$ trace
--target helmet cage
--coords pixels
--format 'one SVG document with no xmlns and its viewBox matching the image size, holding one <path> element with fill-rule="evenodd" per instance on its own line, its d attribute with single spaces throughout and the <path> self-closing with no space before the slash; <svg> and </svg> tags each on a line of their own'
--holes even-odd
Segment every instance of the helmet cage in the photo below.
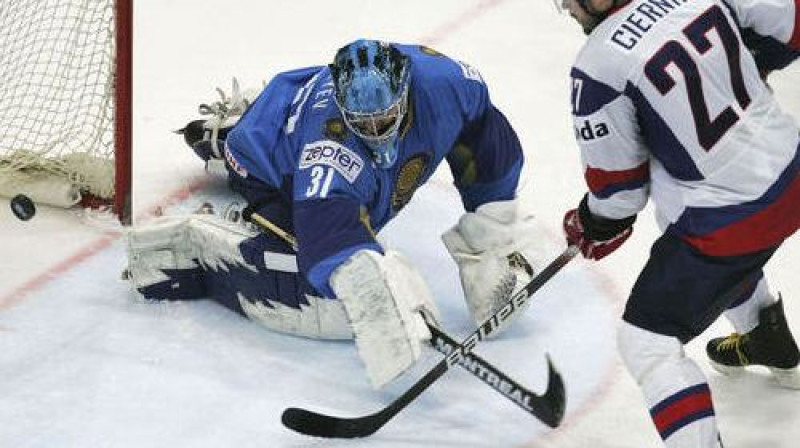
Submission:
<svg viewBox="0 0 800 448">
<path fill-rule="evenodd" d="M 373 149 L 385 143 L 397 134 L 407 111 L 408 103 L 408 83 L 405 83 L 399 96 L 390 106 L 384 109 L 372 112 L 362 112 L 351 110 L 341 103 L 337 96 L 335 100 L 343 116 L 346 126 Z"/>
</svg>

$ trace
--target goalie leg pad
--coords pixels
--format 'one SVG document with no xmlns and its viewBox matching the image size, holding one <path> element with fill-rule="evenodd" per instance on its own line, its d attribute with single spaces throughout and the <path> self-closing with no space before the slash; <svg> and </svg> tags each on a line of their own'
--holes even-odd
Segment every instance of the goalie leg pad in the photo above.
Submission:
<svg viewBox="0 0 800 448">
<path fill-rule="evenodd" d="M 431 295 L 422 277 L 406 258 L 395 252 L 389 250 L 385 256 L 373 251 L 364 250 L 356 253 L 334 271 L 330 281 L 332 288 L 343 304 L 350 320 L 359 354 L 365 365 L 369 379 L 376 389 L 388 383 L 413 365 L 420 358 L 422 342 L 430 339 L 430 333 L 419 311 L 423 308 L 435 316 L 437 312 Z"/>
<path fill-rule="evenodd" d="M 339 301 L 321 298 L 297 271 L 295 254 L 277 249 L 286 245 L 266 234 L 259 234 L 248 228 L 213 215 L 163 216 L 149 225 L 131 230 L 127 236 L 130 278 L 134 287 L 148 299 L 163 300 L 180 300 L 210 298 L 264 326 L 276 331 L 318 339 L 349 339 L 353 336 L 343 308 Z"/>
<path fill-rule="evenodd" d="M 642 390 L 656 428 L 668 448 L 719 447 L 719 437 L 710 390 L 705 377 L 698 365 L 685 355 L 681 342 L 675 337 L 660 335 L 623 322 L 617 334 L 619 351 L 627 368 Z"/>
<path fill-rule="evenodd" d="M 513 293 L 525 286 L 532 278 L 534 271 L 523 251 L 530 248 L 535 231 L 532 216 L 520 216 L 515 201 L 499 201 L 482 205 L 473 213 L 466 213 L 460 219 L 458 224 L 443 234 L 442 239 L 448 251 L 458 265 L 464 295 L 470 312 L 477 325 L 481 324 L 503 306 Z M 495 335 L 503 331 L 513 320 L 508 320 L 500 327 Z"/>
<path fill-rule="evenodd" d="M 167 300 L 187 300 L 206 296 L 206 290 L 203 278 L 204 269 L 197 260 L 194 248 L 187 237 L 192 220 L 188 217 L 170 216 L 159 218 L 148 226 L 133 228 L 127 232 L 126 239 L 129 263 L 128 268 L 129 277 L 134 287 L 148 299 Z"/>
</svg>

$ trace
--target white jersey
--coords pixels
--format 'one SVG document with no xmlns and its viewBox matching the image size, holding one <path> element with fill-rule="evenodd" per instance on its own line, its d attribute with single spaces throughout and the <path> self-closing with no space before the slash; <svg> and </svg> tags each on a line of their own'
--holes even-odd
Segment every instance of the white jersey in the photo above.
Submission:
<svg viewBox="0 0 800 448">
<path fill-rule="evenodd" d="M 575 131 L 581 149 L 589 195 L 589 208 L 599 216 L 616 219 L 638 214 L 651 196 L 661 220 L 695 247 L 711 255 L 736 255 L 775 246 L 800 226 L 800 157 L 798 147 L 800 130 L 794 120 L 782 111 L 758 72 L 754 60 L 743 43 L 737 28 L 746 27 L 800 50 L 800 0 L 635 0 L 614 11 L 593 31 L 572 69 L 572 101 Z"/>
</svg>

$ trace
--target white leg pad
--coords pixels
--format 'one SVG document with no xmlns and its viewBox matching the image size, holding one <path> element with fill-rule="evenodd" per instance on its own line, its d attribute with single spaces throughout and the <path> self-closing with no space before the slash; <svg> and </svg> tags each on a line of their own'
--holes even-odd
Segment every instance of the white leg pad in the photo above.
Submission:
<svg viewBox="0 0 800 448">
<path fill-rule="evenodd" d="M 169 280 L 168 276 L 163 271 L 169 269 L 191 269 L 199 266 L 194 257 L 194 248 L 188 246 L 186 235 L 189 222 L 189 217 L 168 216 L 159 218 L 146 226 L 132 227 L 126 234 L 126 241 L 128 256 L 128 269 L 129 277 L 134 287 L 138 289 Z"/>
<path fill-rule="evenodd" d="M 353 340 L 353 333 L 341 300 L 335 300 L 309 295 L 305 296 L 309 304 L 301 306 L 300 310 L 284 305 L 279 302 L 271 302 L 271 307 L 267 306 L 262 303 L 249 300 L 240 293 L 238 296 L 239 302 L 248 318 L 273 331 L 317 339 L 334 340 Z"/>
<path fill-rule="evenodd" d="M 159 217 L 147 225 L 133 228 L 127 232 L 127 245 L 131 280 L 136 288 L 145 287 L 168 279 L 163 271 L 169 269 L 188 269 L 198 267 L 198 263 L 206 270 L 226 269 L 231 265 L 247 266 L 254 271 L 256 269 L 247 264 L 237 248 L 243 240 L 256 235 L 241 226 L 231 223 L 213 215 L 181 215 Z"/>
<path fill-rule="evenodd" d="M 509 262 L 508 256 L 514 252 L 519 252 L 527 262 L 533 258 L 525 253 L 530 251 L 536 232 L 531 215 L 523 215 L 519 212 L 515 201 L 499 201 L 482 205 L 473 213 L 465 213 L 456 225 L 442 235 L 443 242 L 458 266 L 463 290 L 469 311 L 478 326 L 502 307 L 512 294 L 526 285 L 532 277 L 521 267 Z M 495 334 L 499 334 L 512 320 L 508 320 Z"/>
<path fill-rule="evenodd" d="M 352 326 L 359 354 L 365 365 L 368 377 L 375 388 L 380 388 L 405 371 L 417 361 L 421 353 L 421 342 L 430 339 L 430 333 L 418 311 L 423 308 L 436 315 L 436 309 L 431 295 L 422 277 L 409 261 L 396 252 L 388 251 L 385 256 L 373 251 L 364 250 L 356 253 L 334 271 L 330 281 L 332 288 L 343 304 Z"/>
<path fill-rule="evenodd" d="M 623 322 L 618 332 L 618 349 L 629 371 L 641 388 L 657 429 L 668 448 L 719 448 L 719 435 L 705 376 L 697 364 L 685 355 L 682 345 L 678 339 L 654 333 Z"/>
<path fill-rule="evenodd" d="M 240 224 L 228 221 L 214 215 L 161 216 L 146 225 L 136 227 L 128 231 L 126 238 L 129 258 L 129 277 L 136 290 L 169 280 L 164 271 L 200 268 L 204 271 L 229 271 L 233 266 L 259 273 L 258 268 L 248 263 L 241 254 L 239 247 L 244 240 L 254 236 L 258 233 Z M 274 331 L 318 339 L 352 339 L 352 331 L 341 301 L 306 295 L 309 305 L 301 305 L 300 310 L 282 304 L 279 298 L 266 297 L 271 306 L 238 293 L 238 299 L 244 313 L 252 320 Z M 264 252 L 265 262 L 269 268 L 290 272 L 296 272 L 293 255 Z"/>
</svg>

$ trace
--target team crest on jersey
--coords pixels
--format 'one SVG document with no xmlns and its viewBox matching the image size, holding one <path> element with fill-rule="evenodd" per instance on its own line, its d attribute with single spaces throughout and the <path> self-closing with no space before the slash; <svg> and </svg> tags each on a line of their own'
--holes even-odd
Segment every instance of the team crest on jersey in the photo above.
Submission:
<svg viewBox="0 0 800 448">
<path fill-rule="evenodd" d="M 410 200 L 416 190 L 419 186 L 422 178 L 428 166 L 430 158 L 428 154 L 422 153 L 410 158 L 398 171 L 391 200 L 393 210 L 398 211 L 404 207 Z"/>
<path fill-rule="evenodd" d="M 419 48 L 421 52 L 430 56 L 435 56 L 440 57 L 444 56 L 443 54 L 436 50 L 430 47 L 424 45 L 420 45 Z"/>
<path fill-rule="evenodd" d="M 306 169 L 315 165 L 326 165 L 332 167 L 337 171 L 352 184 L 365 166 L 363 160 L 359 155 L 340 144 L 331 140 L 322 140 L 314 142 L 305 145 L 300 156 L 299 165 L 299 169 Z"/>
<path fill-rule="evenodd" d="M 339 142 L 343 142 L 347 133 L 347 129 L 345 124 L 342 119 L 338 118 L 333 118 L 326 120 L 324 125 L 323 134 L 328 138 L 335 141 Z"/>
<path fill-rule="evenodd" d="M 224 156 L 226 161 L 231 168 L 235 172 L 240 176 L 244 178 L 248 177 L 248 172 L 236 159 L 231 152 L 226 144 L 224 148 Z"/>
</svg>

